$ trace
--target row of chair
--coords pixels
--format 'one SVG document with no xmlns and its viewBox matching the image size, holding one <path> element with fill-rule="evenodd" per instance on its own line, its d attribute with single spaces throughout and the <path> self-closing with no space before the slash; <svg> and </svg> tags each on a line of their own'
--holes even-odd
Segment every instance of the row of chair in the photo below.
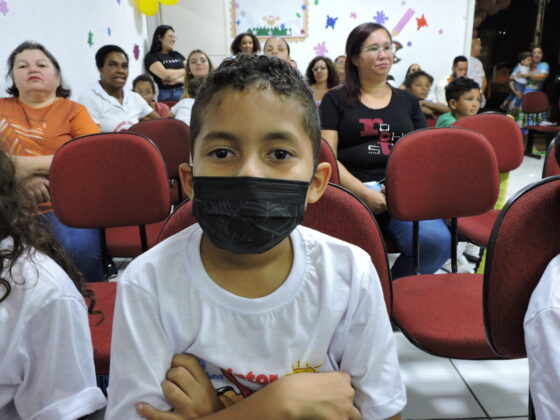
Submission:
<svg viewBox="0 0 560 420">
<path fill-rule="evenodd" d="M 560 251 L 560 177 L 553 177 L 528 187 L 511 199 L 496 219 L 488 243 L 489 256 L 484 275 L 458 274 L 404 277 L 391 283 L 385 244 L 373 216 L 365 204 L 344 188 L 331 183 L 322 199 L 307 208 L 304 224 L 359 246 L 370 254 L 380 277 L 388 313 L 411 341 L 428 352 L 447 357 L 472 358 L 506 358 L 525 357 L 522 330 L 522 322 L 530 294 L 549 260 Z M 160 149 L 146 137 L 131 132 L 92 135 L 70 141 L 56 153 L 51 169 L 51 189 L 55 210 L 62 221 L 70 226 L 99 228 L 150 224 L 165 219 L 158 241 L 195 222 L 190 201 L 185 202 L 169 217 L 171 202 L 168 187 L 169 176 Z M 403 137 L 394 147 L 387 169 L 387 199 L 392 212 L 400 219 L 416 221 L 426 218 L 449 218 L 481 214 L 491 209 L 497 196 L 498 172 L 501 168 L 492 144 L 483 136 L 466 129 L 449 128 L 420 130 Z M 98 306 L 106 319 L 99 325 L 96 316 L 90 318 L 97 374 L 108 374 L 111 330 L 116 283 L 103 282 L 89 285 L 96 293 Z M 322 160 L 337 161 L 325 141 L 322 146 Z"/>
</svg>

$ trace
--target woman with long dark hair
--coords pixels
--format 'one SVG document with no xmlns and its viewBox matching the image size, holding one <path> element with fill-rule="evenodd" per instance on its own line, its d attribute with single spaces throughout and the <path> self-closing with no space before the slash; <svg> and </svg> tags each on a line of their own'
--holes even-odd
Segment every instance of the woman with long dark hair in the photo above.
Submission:
<svg viewBox="0 0 560 420">
<path fill-rule="evenodd" d="M 310 86 L 313 93 L 313 97 L 317 105 L 320 105 L 321 101 L 326 93 L 332 88 L 339 84 L 339 77 L 334 64 L 330 58 L 322 56 L 318 56 L 312 59 L 307 68 L 306 73 L 306 77 L 307 81 Z"/>
<path fill-rule="evenodd" d="M 97 388 L 88 318 L 88 311 L 83 297 L 94 299 L 92 292 L 87 290 L 83 279 L 64 250 L 35 215 L 36 207 L 26 191 L 16 183 L 14 165 L 9 156 L 0 151 L 0 355 L 0 419 L 58 418 L 77 419 L 100 409 L 105 405 L 105 399 L 101 391 Z"/>
<path fill-rule="evenodd" d="M 155 29 L 149 53 L 145 56 L 144 61 L 145 68 L 153 77 L 159 89 L 158 101 L 162 101 L 171 100 L 178 101 L 183 93 L 183 80 L 185 76 L 185 57 L 174 49 L 176 37 L 173 27 L 166 25 L 160 25 Z"/>
<path fill-rule="evenodd" d="M 246 32 L 238 35 L 236 37 L 233 41 L 230 48 L 232 54 L 236 56 L 241 53 L 248 54 L 252 53 L 257 54 L 261 49 L 259 40 L 255 35 L 251 33 Z"/>
<path fill-rule="evenodd" d="M 426 121 L 417 99 L 409 92 L 391 87 L 387 82 L 394 58 L 395 47 L 388 29 L 376 23 L 365 23 L 358 26 L 349 34 L 346 45 L 345 83 L 340 87 L 329 91 L 324 97 L 320 107 L 322 135 L 337 153 L 341 178 L 341 184 L 359 196 L 375 214 L 384 232 L 394 239 L 401 252 L 400 256 L 392 267 L 393 278 L 412 274 L 412 223 L 394 219 L 387 210 L 384 192 L 369 187 L 371 182 L 384 180 L 387 161 L 394 143 L 404 135 L 414 130 L 426 127 Z M 450 256 L 450 234 L 443 220 L 421 221 L 420 234 L 421 249 L 420 268 L 421 273 L 432 273 L 438 270 Z"/>
</svg>

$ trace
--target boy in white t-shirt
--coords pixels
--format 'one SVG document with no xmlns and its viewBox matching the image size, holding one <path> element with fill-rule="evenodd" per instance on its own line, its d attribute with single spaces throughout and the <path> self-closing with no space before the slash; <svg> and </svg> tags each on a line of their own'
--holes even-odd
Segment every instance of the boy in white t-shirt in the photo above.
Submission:
<svg viewBox="0 0 560 420">
<path fill-rule="evenodd" d="M 199 222 L 164 241 L 133 261 L 119 281 L 114 320 L 107 420 L 140 418 L 136 410 L 145 418 L 244 418 L 303 418 L 326 419 L 337 418 L 398 419 L 406 399 L 391 328 L 378 276 L 367 253 L 356 247 L 300 225 L 306 204 L 319 200 L 330 177 L 330 164 L 319 163 L 320 125 L 312 94 L 299 74 L 281 59 L 263 56 L 243 55 L 225 61 L 208 79 L 198 93 L 191 120 L 191 165 L 181 164 L 181 176 L 186 193 L 193 199 L 193 212 Z M 301 409 L 300 400 L 290 404 L 276 404 L 275 393 L 282 393 L 279 384 L 288 383 L 301 393 L 299 398 L 306 401 L 329 395 L 329 383 L 335 370 L 349 373 L 356 397 L 336 407 L 336 399 Z M 186 369 L 198 382 L 210 379 L 212 386 L 199 388 L 175 378 L 171 370 L 163 384 L 174 354 L 189 353 L 197 357 L 205 373 L 197 365 Z M 314 388 L 301 385 L 312 379 Z"/>
</svg>

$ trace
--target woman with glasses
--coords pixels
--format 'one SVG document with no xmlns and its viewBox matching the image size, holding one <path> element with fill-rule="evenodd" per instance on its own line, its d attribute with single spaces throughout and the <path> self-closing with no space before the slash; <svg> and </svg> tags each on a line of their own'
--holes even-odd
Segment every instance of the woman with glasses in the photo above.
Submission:
<svg viewBox="0 0 560 420">
<path fill-rule="evenodd" d="M 183 80 L 185 76 L 185 57 L 181 54 L 173 49 L 176 42 L 176 36 L 173 27 L 166 25 L 160 25 L 155 29 L 149 53 L 145 56 L 144 63 L 145 67 L 154 79 L 159 89 L 158 102 L 170 100 L 178 101 L 183 93 Z"/>
<path fill-rule="evenodd" d="M 401 252 L 392 269 L 393 279 L 413 273 L 412 256 L 412 223 L 395 219 L 387 211 L 386 199 L 379 182 L 384 180 L 387 161 L 395 141 L 413 130 L 426 127 L 426 122 L 418 101 L 410 92 L 391 87 L 386 81 L 393 63 L 395 47 L 390 34 L 386 28 L 376 23 L 365 23 L 356 27 L 349 35 L 346 45 L 345 83 L 324 96 L 320 108 L 322 135 L 337 153 L 342 185 L 357 194 L 370 208 L 377 215 L 377 219 L 385 233 L 395 241 Z M 420 263 L 420 273 L 432 273 L 438 270 L 450 256 L 450 234 L 443 220 L 422 221 L 420 229 L 421 254 Z"/>
<path fill-rule="evenodd" d="M 319 106 L 325 94 L 332 88 L 339 84 L 339 78 L 334 63 L 327 57 L 321 56 L 317 56 L 310 62 L 306 71 L 306 79 L 312 90 L 315 103 Z"/>
</svg>

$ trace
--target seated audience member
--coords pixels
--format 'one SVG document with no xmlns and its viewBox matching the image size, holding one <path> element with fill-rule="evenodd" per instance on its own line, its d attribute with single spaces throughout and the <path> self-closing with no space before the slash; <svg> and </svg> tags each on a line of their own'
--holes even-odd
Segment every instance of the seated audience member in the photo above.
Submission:
<svg viewBox="0 0 560 420">
<path fill-rule="evenodd" d="M 186 65 L 185 88 L 185 93 L 183 93 L 182 98 L 186 98 L 188 88 L 188 84 L 194 79 L 205 79 L 214 68 L 212 63 L 210 59 L 206 53 L 201 50 L 198 49 L 191 51 L 187 59 Z"/>
<path fill-rule="evenodd" d="M 446 76 L 437 83 L 434 90 L 434 98 L 435 102 L 442 103 L 447 103 L 446 99 L 445 88 L 450 82 L 456 78 L 461 77 L 466 77 L 468 68 L 468 59 L 464 56 L 461 55 L 454 58 L 452 66 L 452 72 L 450 76 Z"/>
<path fill-rule="evenodd" d="M 105 407 L 105 397 L 97 387 L 88 319 L 88 312 L 84 299 L 92 294 L 85 287 L 83 279 L 57 241 L 35 217 L 36 208 L 16 181 L 14 164 L 8 156 L 0 151 L 0 257 L 0 401 L 0 419 L 12 420 L 27 419 L 78 419 Z"/>
<path fill-rule="evenodd" d="M 505 100 L 500 106 L 501 110 L 507 111 L 509 110 L 512 114 L 516 114 L 521 107 L 522 103 L 522 98 L 524 94 L 527 83 L 527 78 L 530 74 L 530 68 L 532 60 L 532 53 L 529 51 L 519 53 L 518 59 L 518 63 L 511 73 L 509 83 L 510 93 Z"/>
<path fill-rule="evenodd" d="M 334 62 L 336 66 L 337 74 L 338 72 L 340 84 L 344 84 L 345 76 L 345 69 L 346 57 L 345 55 L 341 55 L 337 57 L 336 58 Z"/>
<path fill-rule="evenodd" d="M 445 91 L 447 103 L 451 111 L 438 117 L 437 127 L 450 127 L 456 120 L 467 116 L 476 115 L 480 109 L 481 93 L 479 85 L 472 79 L 465 77 L 458 77 L 452 81 L 446 86 Z"/>
<path fill-rule="evenodd" d="M 146 69 L 154 78 L 159 90 L 158 101 L 162 101 L 171 100 L 178 101 L 183 93 L 183 81 L 185 74 L 185 57 L 179 52 L 174 50 L 176 40 L 176 36 L 173 27 L 166 25 L 159 25 L 154 32 L 150 50 L 144 59 L 144 64 Z"/>
<path fill-rule="evenodd" d="M 560 329 L 560 254 L 552 259 L 532 294 L 524 320 L 525 343 L 529 365 L 529 386 L 537 420 L 556 420 L 560 412 L 560 400 L 557 393 L 560 388 L 560 345 L 558 341 L 558 336 Z M 557 155 L 558 162 L 560 165 L 560 156 Z"/>
<path fill-rule="evenodd" d="M 405 82 L 408 77 L 412 74 L 421 70 L 421 68 L 419 64 L 414 63 L 409 66 L 405 74 L 405 79 L 401 85 L 398 87 L 405 90 Z M 432 79 L 432 84 L 433 82 L 433 77 Z"/>
<path fill-rule="evenodd" d="M 346 73 L 345 84 L 328 92 L 324 97 L 320 106 L 322 137 L 328 141 L 337 155 L 341 185 L 358 195 L 373 212 L 384 233 L 393 240 L 401 253 L 391 268 L 393 279 L 413 274 L 412 222 L 397 220 L 387 209 L 386 197 L 377 184 L 385 179 L 386 165 L 395 142 L 409 132 L 426 127 L 426 121 L 417 99 L 409 92 L 390 86 L 387 82 L 391 69 L 396 48 L 389 31 L 381 25 L 371 22 L 357 26 L 349 34 L 346 45 Z M 450 256 L 451 238 L 449 230 L 442 219 L 420 221 L 420 273 L 435 273 Z"/>
<path fill-rule="evenodd" d="M 269 38 L 265 41 L 263 51 L 264 56 L 271 56 L 280 58 L 291 63 L 290 52 L 290 48 L 288 43 L 285 38 L 277 37 Z"/>
<path fill-rule="evenodd" d="M 160 117 L 146 102 L 139 94 L 124 88 L 126 84 L 129 72 L 128 64 L 129 62 L 127 53 L 119 47 L 114 45 L 105 45 L 98 50 L 95 56 L 96 65 L 100 73 L 100 80 L 93 88 L 79 98 L 79 102 L 86 106 L 92 118 L 99 126 L 102 132 L 125 131 L 140 120 L 156 119 Z"/>
<path fill-rule="evenodd" d="M 311 406 L 308 414 L 296 413 L 282 404 L 258 396 L 272 394 L 276 380 L 285 382 L 299 367 L 315 372 L 316 394 L 328 394 L 328 372 L 343 371 L 350 375 L 356 398 L 349 397 L 338 418 L 363 419 L 398 419 L 406 398 L 380 281 L 368 254 L 354 246 L 300 225 L 307 203 L 318 201 L 327 185 L 331 169 L 328 163 L 318 163 L 321 137 L 319 120 L 312 95 L 303 78 L 286 61 L 245 54 L 225 61 L 211 74 L 198 93 L 191 120 L 191 163 L 179 167 L 185 191 L 193 201 L 193 211 L 198 223 L 163 241 L 132 262 L 119 280 L 113 331 L 107 420 L 134 418 L 137 408 L 143 416 L 147 407 L 156 408 L 161 416 L 172 407 L 160 387 L 175 352 L 186 352 L 198 358 L 205 371 L 196 380 L 206 382 L 205 391 L 188 397 L 195 406 L 212 400 L 208 410 L 193 417 L 258 419 L 325 418 L 318 406 Z M 291 384 L 309 379 L 296 374 Z M 278 217 L 267 217 L 271 208 Z M 301 388 L 302 395 L 311 391 Z"/>
<path fill-rule="evenodd" d="M 182 121 L 188 125 L 190 125 L 191 116 L 192 108 L 194 104 L 197 93 L 199 89 L 204 82 L 205 79 L 193 79 L 189 82 L 187 92 L 187 96 L 182 99 L 177 104 L 172 107 L 171 112 L 173 114 L 174 118 Z"/>
<path fill-rule="evenodd" d="M 85 276 L 88 281 L 102 281 L 102 270 L 99 231 L 95 229 L 74 229 L 62 224 L 53 211 L 49 190 L 49 172 L 54 153 L 66 142 L 73 138 L 99 132 L 99 128 L 92 120 L 85 107 L 66 98 L 70 96 L 70 90 L 64 87 L 59 64 L 55 57 L 42 45 L 34 42 L 23 42 L 8 57 L 8 72 L 7 79 L 11 79 L 11 85 L 6 91 L 13 96 L 8 98 L 0 98 L 0 145 L 14 160 L 17 176 L 23 187 L 33 198 L 38 205 L 38 213 L 45 223 L 49 224 L 54 234 L 73 259 L 78 268 Z"/>
<path fill-rule="evenodd" d="M 426 117 L 436 118 L 441 113 L 449 112 L 449 108 L 444 104 L 430 101 L 427 99 L 433 82 L 433 77 L 427 73 L 419 69 L 418 71 L 410 73 L 406 78 L 403 84 L 403 89 L 410 91 L 419 101 L 420 106 Z"/>
<path fill-rule="evenodd" d="M 146 75 L 140 75 L 134 79 L 133 84 L 133 91 L 141 95 L 142 97 L 152 108 L 160 117 L 165 118 L 169 117 L 169 106 L 162 102 L 155 102 L 155 85 L 153 81 L 150 76 Z"/>
<path fill-rule="evenodd" d="M 252 53 L 257 54 L 261 49 L 259 40 L 254 34 L 245 32 L 240 34 L 236 36 L 231 45 L 230 48 L 232 55 L 236 56 L 241 53 L 248 54 Z"/>
<path fill-rule="evenodd" d="M 309 64 L 306 71 L 306 79 L 311 88 L 316 105 L 319 106 L 323 97 L 327 91 L 339 84 L 338 74 L 337 73 L 333 62 L 328 57 L 320 56 L 316 56 Z"/>
</svg>

